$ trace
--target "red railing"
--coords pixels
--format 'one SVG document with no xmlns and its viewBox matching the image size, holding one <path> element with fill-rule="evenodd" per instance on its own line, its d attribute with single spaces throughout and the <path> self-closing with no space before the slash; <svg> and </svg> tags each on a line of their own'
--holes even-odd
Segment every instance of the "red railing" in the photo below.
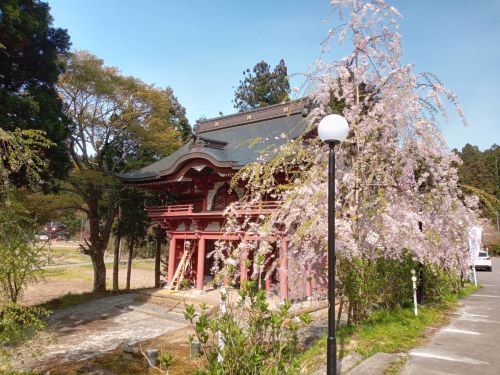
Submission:
<svg viewBox="0 0 500 375">
<path fill-rule="evenodd" d="M 146 206 L 145 209 L 151 214 L 173 214 L 171 215 L 166 215 L 169 216 L 176 216 L 176 214 L 180 214 L 180 215 L 193 213 L 193 205 L 191 204 L 186 204 L 184 205 L 179 205 L 157 206 Z"/>
<path fill-rule="evenodd" d="M 244 203 L 236 203 L 236 211 L 245 214 L 254 214 L 269 213 L 275 210 L 281 206 L 281 202 L 275 201 L 264 201 L 250 204 Z"/>
<path fill-rule="evenodd" d="M 180 217 L 184 216 L 188 217 L 205 216 L 211 216 L 215 215 L 219 216 L 223 216 L 223 211 L 199 211 L 194 209 L 193 204 L 184 204 L 180 205 L 156 206 L 146 206 L 145 208 L 151 218 L 165 217 Z M 243 203 L 236 203 L 236 212 L 243 215 L 251 215 L 268 214 L 280 207 L 281 202 L 271 201 L 265 201 L 251 204 Z"/>
</svg>

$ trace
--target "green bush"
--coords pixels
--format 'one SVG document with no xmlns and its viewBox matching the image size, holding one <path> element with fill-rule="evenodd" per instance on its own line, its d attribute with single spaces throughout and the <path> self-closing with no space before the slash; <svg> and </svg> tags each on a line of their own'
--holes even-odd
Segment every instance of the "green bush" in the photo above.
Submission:
<svg viewBox="0 0 500 375">
<path fill-rule="evenodd" d="M 39 270 L 43 263 L 43 248 L 37 247 L 34 240 L 35 224 L 19 203 L 14 200 L 0 202 L 0 300 L 8 301 L 16 303 L 21 296 L 28 283 L 37 280 L 39 274 Z"/>
<path fill-rule="evenodd" d="M 164 371 L 167 373 L 172 364 L 174 357 L 170 352 L 162 352 L 158 357 L 158 362 L 160 370 Z"/>
<path fill-rule="evenodd" d="M 15 374 L 11 370 L 9 362 L 13 354 L 15 354 L 15 347 L 20 344 L 33 337 L 39 331 L 46 327 L 46 322 L 42 319 L 47 316 L 49 312 L 44 309 L 36 307 L 28 307 L 13 303 L 0 304 L 0 373 L 10 373 Z M 29 346 L 32 350 L 37 344 L 36 342 Z"/>
<path fill-rule="evenodd" d="M 350 259 L 344 258 L 339 259 L 337 278 L 339 284 L 338 291 L 338 297 L 340 297 L 342 310 L 347 314 L 348 323 L 356 324 L 362 321 L 373 311 L 384 308 L 389 310 L 413 304 L 413 293 L 411 277 L 411 269 L 416 270 L 419 278 L 423 276 L 424 284 L 424 302 L 432 302 L 439 301 L 443 296 L 459 289 L 460 285 L 460 279 L 458 275 L 428 264 L 423 265 L 423 271 L 420 275 L 419 264 L 408 254 L 400 260 L 380 258 L 373 260 L 369 260 L 357 258 Z"/>
<path fill-rule="evenodd" d="M 500 242 L 498 242 L 489 246 L 489 255 L 494 256 L 500 256 Z"/>
<path fill-rule="evenodd" d="M 0 306 L 0 346 L 14 346 L 32 337 L 37 332 L 46 327 L 46 322 L 42 319 L 48 315 L 48 311 L 44 309 L 36 307 L 28 307 L 12 303 L 7 303 Z"/>
<path fill-rule="evenodd" d="M 286 318 L 292 302 L 286 300 L 278 311 L 272 311 L 266 301 L 265 291 L 255 289 L 256 281 L 243 281 L 236 301 L 231 301 L 226 294 L 222 294 L 222 298 L 227 304 L 227 311 L 214 318 L 209 318 L 206 313 L 206 309 L 203 305 L 201 314 L 195 313 L 194 305 L 186 305 L 185 317 L 191 324 L 194 329 L 195 333 L 191 340 L 195 338 L 201 343 L 201 354 L 206 358 L 206 368 L 195 373 L 197 374 L 244 374 L 248 375 L 267 374 L 290 374 L 296 371 L 298 364 L 297 358 L 299 353 L 297 332 L 300 327 L 310 322 L 311 318 L 306 314 L 300 317 L 298 321 Z M 219 344 L 223 341 L 223 347 Z"/>
</svg>

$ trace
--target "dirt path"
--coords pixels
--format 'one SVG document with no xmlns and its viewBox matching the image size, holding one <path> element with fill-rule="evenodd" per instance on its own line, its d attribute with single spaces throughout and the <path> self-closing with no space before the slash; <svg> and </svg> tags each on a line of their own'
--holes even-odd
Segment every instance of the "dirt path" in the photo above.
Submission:
<svg viewBox="0 0 500 375">
<path fill-rule="evenodd" d="M 74 274 L 73 278 L 68 279 L 64 278 L 47 278 L 35 284 L 31 284 L 27 289 L 20 302 L 27 305 L 34 305 L 46 302 L 55 298 L 59 298 L 68 293 L 79 294 L 85 292 L 90 292 L 92 289 L 92 281 L 93 273 L 92 269 L 77 267 L 72 268 Z M 132 269 L 131 288 L 136 289 L 154 287 L 154 270 L 137 269 Z M 126 273 L 122 269 L 119 276 L 120 289 L 124 289 L 126 280 Z M 110 289 L 112 285 L 112 275 L 110 269 L 107 272 L 107 285 Z"/>
</svg>

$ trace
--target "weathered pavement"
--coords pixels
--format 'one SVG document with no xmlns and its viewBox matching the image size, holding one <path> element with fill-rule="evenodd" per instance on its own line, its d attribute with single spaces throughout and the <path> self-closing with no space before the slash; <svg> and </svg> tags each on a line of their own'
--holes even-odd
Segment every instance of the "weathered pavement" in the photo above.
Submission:
<svg viewBox="0 0 500 375">
<path fill-rule="evenodd" d="M 431 375 L 454 374 L 475 375 L 500 374 L 500 259 L 493 259 L 493 272 L 478 272 L 478 282 L 484 286 L 476 293 L 462 300 L 461 306 L 448 326 L 440 328 L 427 345 L 415 349 L 410 352 L 410 360 L 401 372 L 402 375 Z"/>
<path fill-rule="evenodd" d="M 185 320 L 179 318 L 180 314 L 167 311 L 166 309 L 152 306 L 137 299 L 135 294 L 125 294 L 104 298 L 94 301 L 63 309 L 53 314 L 49 320 L 49 330 L 50 338 L 44 347 L 40 356 L 36 358 L 25 358 L 24 368 L 42 369 L 49 365 L 57 363 L 61 365 L 68 362 L 80 361 L 97 356 L 114 349 L 122 343 L 132 345 L 159 336 L 186 326 Z"/>
</svg>

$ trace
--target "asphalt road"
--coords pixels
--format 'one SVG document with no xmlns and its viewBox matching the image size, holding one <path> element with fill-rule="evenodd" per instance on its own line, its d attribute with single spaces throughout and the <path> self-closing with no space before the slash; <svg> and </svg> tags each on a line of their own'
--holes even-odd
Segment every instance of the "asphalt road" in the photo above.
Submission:
<svg viewBox="0 0 500 375">
<path fill-rule="evenodd" d="M 483 287 L 477 292 L 461 301 L 461 306 L 449 325 L 445 326 L 438 330 L 429 343 L 410 352 L 410 358 L 407 364 L 401 371 L 401 375 L 423 375 L 462 374 L 467 375 L 500 374 L 500 259 L 493 259 L 493 272 L 478 272 L 478 281 Z"/>
</svg>

